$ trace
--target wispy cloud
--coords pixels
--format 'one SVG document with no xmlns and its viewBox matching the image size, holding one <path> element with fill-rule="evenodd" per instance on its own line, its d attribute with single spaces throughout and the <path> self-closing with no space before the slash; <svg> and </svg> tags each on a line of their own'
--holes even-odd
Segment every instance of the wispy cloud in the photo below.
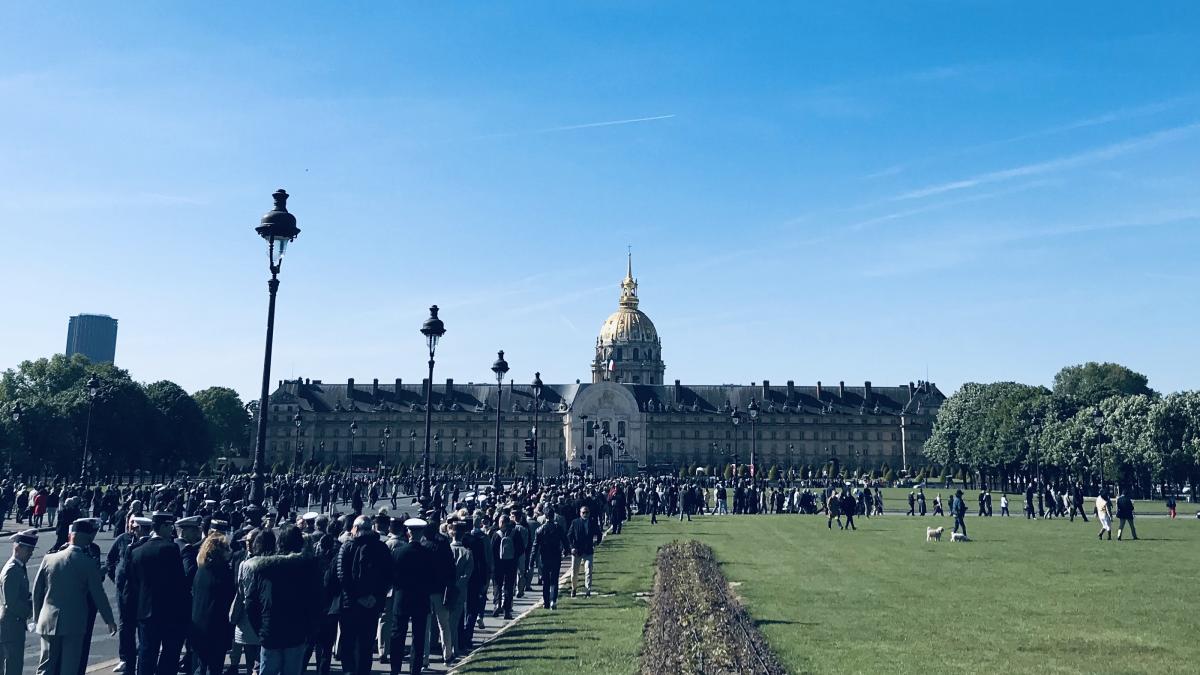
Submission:
<svg viewBox="0 0 1200 675">
<path fill-rule="evenodd" d="M 1166 112 L 1188 103 L 1195 103 L 1200 97 L 1193 95 L 1171 98 L 1136 106 L 1118 109 L 1044 128 L 999 139 L 966 146 L 941 153 L 936 153 L 916 161 L 898 163 L 864 175 L 863 180 L 871 180 L 896 175 L 916 166 L 973 153 L 1015 143 L 1049 137 L 1060 134 Z"/>
<path fill-rule="evenodd" d="M 545 128 L 510 132 L 502 132 L 474 137 L 472 140 L 492 139 L 556 133 L 579 130 L 615 126 L 650 122 L 675 118 L 676 114 L 666 114 L 644 117 L 623 119 L 550 127 Z"/>
<path fill-rule="evenodd" d="M 1171 128 L 1086 151 L 1053 159 L 985 173 L 909 191 L 893 197 L 893 201 L 918 199 L 1016 178 L 1038 175 L 1077 167 L 1111 159 L 1185 137 L 1200 129 L 1200 121 L 1189 124 Z"/>
</svg>

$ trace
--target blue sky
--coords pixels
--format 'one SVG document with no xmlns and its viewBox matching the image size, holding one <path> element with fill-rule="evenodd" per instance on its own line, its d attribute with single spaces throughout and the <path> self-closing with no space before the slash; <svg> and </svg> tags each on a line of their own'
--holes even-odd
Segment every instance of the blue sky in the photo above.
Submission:
<svg viewBox="0 0 1200 675">
<path fill-rule="evenodd" d="M 63 349 L 68 314 L 108 312 L 121 321 L 116 361 L 142 380 L 173 379 L 190 390 L 221 384 L 256 397 L 266 306 L 266 250 L 252 231 L 277 187 L 287 188 L 302 231 L 282 270 L 273 377 L 419 381 L 425 368 L 419 325 L 436 302 L 447 324 L 436 378 L 487 382 L 496 348 L 505 348 L 517 380 L 585 381 L 596 332 L 616 304 L 627 245 L 632 245 L 643 305 L 662 333 L 668 378 L 693 383 L 816 381 L 893 385 L 928 376 L 950 392 L 966 380 L 1048 383 L 1060 366 L 1090 360 L 1114 360 L 1143 371 L 1160 391 L 1196 388 L 1200 230 L 1200 8 L 1194 3 L 751 3 L 5 3 L 0 6 L 0 241 L 6 280 L 0 368 Z"/>
</svg>

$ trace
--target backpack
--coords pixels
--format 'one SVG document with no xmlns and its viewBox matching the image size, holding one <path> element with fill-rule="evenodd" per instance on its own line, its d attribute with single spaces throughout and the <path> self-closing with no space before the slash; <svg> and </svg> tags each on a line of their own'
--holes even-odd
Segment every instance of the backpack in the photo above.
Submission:
<svg viewBox="0 0 1200 675">
<path fill-rule="evenodd" d="M 501 536 L 499 549 L 500 551 L 500 558 L 503 560 L 511 560 L 515 558 L 515 546 L 510 529 L 510 534 Z"/>
</svg>

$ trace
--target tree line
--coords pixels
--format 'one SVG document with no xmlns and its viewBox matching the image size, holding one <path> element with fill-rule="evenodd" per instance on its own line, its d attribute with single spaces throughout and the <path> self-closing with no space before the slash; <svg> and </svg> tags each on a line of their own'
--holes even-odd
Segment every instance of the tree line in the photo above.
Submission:
<svg viewBox="0 0 1200 675">
<path fill-rule="evenodd" d="M 9 475 L 78 477 L 83 466 L 85 437 L 88 450 L 89 475 L 97 477 L 133 474 L 168 475 L 180 470 L 194 471 L 219 455 L 245 453 L 249 447 L 253 405 L 248 410 L 234 389 L 213 386 L 190 395 L 175 382 L 164 380 L 151 383 L 135 382 L 127 371 L 108 363 L 93 363 L 81 355 L 59 355 L 25 362 L 0 374 L 0 447 L 5 453 L 2 459 Z M 90 394 L 87 382 L 94 376 L 98 384 L 94 398 Z"/>
<path fill-rule="evenodd" d="M 1141 496 L 1151 495 L 1155 486 L 1167 491 L 1183 485 L 1194 487 L 1200 469 L 1200 392 L 1188 391 L 1162 395 L 1149 388 L 1147 377 L 1118 364 L 1091 362 L 1064 368 L 1055 376 L 1052 388 L 1010 382 L 966 383 L 942 405 L 924 449 L 927 460 L 947 467 L 947 473 L 974 474 L 985 484 L 1010 488 L 1036 480 L 1054 484 L 1079 483 L 1092 488 L 1111 484 Z"/>
</svg>

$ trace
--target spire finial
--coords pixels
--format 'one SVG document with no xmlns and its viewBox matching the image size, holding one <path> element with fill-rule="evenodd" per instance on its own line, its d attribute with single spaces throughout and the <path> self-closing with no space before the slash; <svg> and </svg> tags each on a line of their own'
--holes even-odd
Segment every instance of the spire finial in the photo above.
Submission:
<svg viewBox="0 0 1200 675">
<path fill-rule="evenodd" d="M 627 278 L 632 279 L 632 262 L 631 245 L 627 245 Z"/>
</svg>

